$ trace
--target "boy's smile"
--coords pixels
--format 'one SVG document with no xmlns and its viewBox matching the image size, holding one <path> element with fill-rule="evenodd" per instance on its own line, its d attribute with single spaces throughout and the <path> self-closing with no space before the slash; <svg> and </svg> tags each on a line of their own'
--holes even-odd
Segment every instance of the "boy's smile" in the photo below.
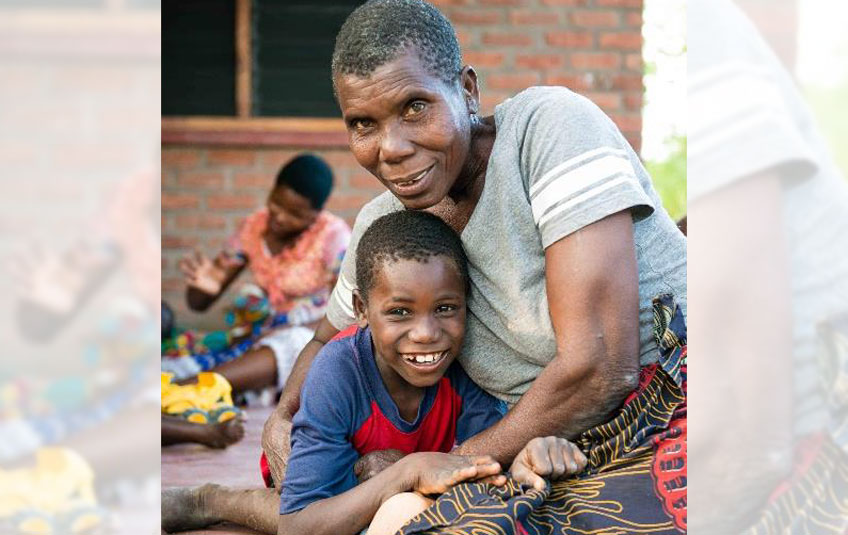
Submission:
<svg viewBox="0 0 848 535">
<path fill-rule="evenodd" d="M 377 364 L 386 385 L 396 402 L 410 394 L 410 387 L 424 388 L 436 384 L 460 351 L 463 339 L 466 313 L 464 282 L 453 260 L 439 254 L 422 261 L 401 259 L 383 261 L 367 296 L 367 305 L 356 295 L 355 302 L 361 326 L 370 325 Z"/>
</svg>

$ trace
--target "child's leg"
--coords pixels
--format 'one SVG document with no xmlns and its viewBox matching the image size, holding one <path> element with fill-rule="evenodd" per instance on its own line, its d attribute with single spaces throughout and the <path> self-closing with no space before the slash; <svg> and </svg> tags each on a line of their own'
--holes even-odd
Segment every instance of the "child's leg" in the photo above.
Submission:
<svg viewBox="0 0 848 535">
<path fill-rule="evenodd" d="M 187 421 L 174 416 L 162 415 L 161 420 L 161 442 L 163 446 L 184 443 L 196 443 L 205 445 L 212 448 L 224 448 L 241 440 L 244 435 L 244 420 L 242 415 L 235 418 L 222 422 L 210 424 L 199 424 Z"/>
<path fill-rule="evenodd" d="M 162 529 L 170 533 L 202 528 L 216 523 L 225 521 L 244 526 L 268 534 L 276 534 L 279 521 L 280 498 L 275 489 L 271 488 L 238 490 L 212 484 L 208 484 L 195 488 L 179 488 L 162 490 Z"/>
<path fill-rule="evenodd" d="M 395 495 L 388 499 L 378 510 L 367 530 L 367 535 L 391 535 L 395 533 L 408 521 L 428 508 L 435 501 L 413 492 L 407 492 Z"/>
</svg>

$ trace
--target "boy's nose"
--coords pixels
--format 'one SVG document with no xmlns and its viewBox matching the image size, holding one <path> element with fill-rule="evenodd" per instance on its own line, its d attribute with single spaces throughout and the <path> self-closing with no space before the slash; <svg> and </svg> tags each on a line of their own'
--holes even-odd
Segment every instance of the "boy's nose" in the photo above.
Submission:
<svg viewBox="0 0 848 535">
<path fill-rule="evenodd" d="M 438 340 L 441 332 L 435 319 L 428 315 L 418 320 L 409 332 L 409 337 L 410 341 L 421 344 L 430 343 Z"/>
</svg>

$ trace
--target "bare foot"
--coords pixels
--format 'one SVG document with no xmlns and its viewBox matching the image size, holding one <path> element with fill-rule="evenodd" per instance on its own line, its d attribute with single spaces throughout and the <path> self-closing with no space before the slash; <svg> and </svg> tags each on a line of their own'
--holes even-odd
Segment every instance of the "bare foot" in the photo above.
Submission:
<svg viewBox="0 0 848 535">
<path fill-rule="evenodd" d="M 236 417 L 221 423 L 211 424 L 206 424 L 207 431 L 205 438 L 201 439 L 201 443 L 212 448 L 225 448 L 240 441 L 245 435 L 244 426 L 245 418 L 242 412 Z"/>
<path fill-rule="evenodd" d="M 161 529 L 165 532 L 170 533 L 202 528 L 221 521 L 221 519 L 211 514 L 207 509 L 207 495 L 216 491 L 220 486 L 212 484 L 207 484 L 200 487 L 190 488 L 173 488 L 163 490 L 161 494 Z"/>
</svg>

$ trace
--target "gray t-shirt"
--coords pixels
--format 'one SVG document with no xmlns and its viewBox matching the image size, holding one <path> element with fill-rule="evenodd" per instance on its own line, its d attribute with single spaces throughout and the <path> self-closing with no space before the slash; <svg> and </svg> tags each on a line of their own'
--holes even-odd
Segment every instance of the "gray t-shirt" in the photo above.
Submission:
<svg viewBox="0 0 848 535">
<path fill-rule="evenodd" d="M 496 138 L 487 169 L 483 193 L 461 237 L 468 256 L 471 285 L 465 343 L 459 359 L 471 378 L 492 394 L 514 405 L 556 353 L 556 343 L 549 313 L 545 283 L 545 247 L 583 227 L 622 210 L 630 210 L 635 221 L 634 232 L 639 274 L 641 363 L 646 364 L 658 359 L 653 333 L 652 298 L 661 293 L 672 293 L 686 314 L 686 240 L 664 210 L 644 168 L 613 122 L 591 101 L 562 87 L 535 87 L 524 91 L 495 108 Z M 355 285 L 355 257 L 359 239 L 371 222 L 384 214 L 404 209 L 400 202 L 387 192 L 368 203 L 357 217 L 350 246 L 328 308 L 328 320 L 339 330 L 354 322 L 351 293 Z"/>
</svg>

